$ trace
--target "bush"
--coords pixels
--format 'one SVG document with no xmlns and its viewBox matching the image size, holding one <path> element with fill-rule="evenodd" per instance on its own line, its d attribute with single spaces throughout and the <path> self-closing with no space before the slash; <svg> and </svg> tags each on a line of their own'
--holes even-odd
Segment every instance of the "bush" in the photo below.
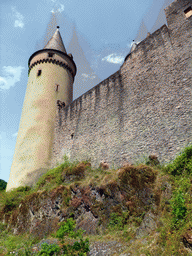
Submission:
<svg viewBox="0 0 192 256">
<path fill-rule="evenodd" d="M 31 189 L 31 187 L 27 186 L 21 186 L 17 188 L 16 191 L 19 192 L 24 192 L 32 190 Z"/>
<path fill-rule="evenodd" d="M 171 201 L 172 210 L 173 218 L 173 224 L 176 228 L 177 227 L 182 223 L 183 223 L 184 219 L 186 215 L 187 209 L 185 206 L 185 199 L 184 199 L 182 191 L 178 190 L 180 191 L 175 192 L 174 195 L 174 196 Z"/>
<path fill-rule="evenodd" d="M 191 145 L 187 147 L 186 147 L 182 153 L 176 157 L 174 161 L 166 166 L 164 170 L 174 176 L 183 174 L 184 172 L 188 174 L 192 174 L 192 145 Z"/>
<path fill-rule="evenodd" d="M 124 226 L 126 225 L 130 215 L 130 212 L 128 211 L 123 211 L 125 212 L 117 213 L 115 212 L 111 213 L 110 218 L 109 225 L 108 223 L 108 228 L 112 230 L 123 230 Z"/>
<path fill-rule="evenodd" d="M 5 190 L 7 185 L 7 182 L 3 181 L 5 180 L 0 179 L 0 191 Z"/>
<path fill-rule="evenodd" d="M 42 245 L 41 243 L 41 248 L 42 248 L 40 252 L 39 251 L 37 255 L 48 256 L 58 255 L 59 251 L 60 253 L 60 248 L 59 246 L 55 244 L 51 244 L 43 243 Z"/>
<path fill-rule="evenodd" d="M 111 213 L 111 214 L 110 218 L 111 217 L 108 225 L 109 229 L 113 229 L 122 230 L 124 225 L 123 221 L 123 217 L 118 215 L 117 213 Z"/>
<path fill-rule="evenodd" d="M 121 170 L 118 175 L 118 177 L 120 181 L 120 186 L 123 187 L 130 185 L 135 188 L 140 189 L 144 188 L 146 186 L 150 186 L 155 181 L 157 173 L 150 167 L 142 164 L 138 166 L 127 166 L 121 169 Z"/>
<path fill-rule="evenodd" d="M 76 226 L 75 222 L 72 218 L 68 218 L 65 223 L 61 225 L 55 236 L 61 240 L 62 247 L 64 254 L 64 255 L 69 256 L 77 255 L 81 256 L 86 255 L 86 254 L 89 250 L 89 240 L 87 239 L 83 240 L 82 233 L 84 232 L 81 230 L 75 230 Z M 67 244 L 64 240 L 65 237 L 73 238 L 77 238 L 81 241 L 76 241 L 71 245 L 72 244 Z"/>
</svg>

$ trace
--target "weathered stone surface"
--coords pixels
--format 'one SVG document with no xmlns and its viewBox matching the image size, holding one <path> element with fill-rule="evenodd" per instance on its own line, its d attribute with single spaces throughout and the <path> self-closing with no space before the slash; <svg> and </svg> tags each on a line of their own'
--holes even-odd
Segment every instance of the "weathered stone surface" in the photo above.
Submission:
<svg viewBox="0 0 192 256">
<path fill-rule="evenodd" d="M 189 229 L 183 236 L 183 240 L 184 246 L 192 250 L 192 229 Z"/>
<path fill-rule="evenodd" d="M 90 252 L 87 254 L 90 256 L 109 256 L 122 254 L 120 253 L 127 248 L 121 244 L 115 241 L 111 241 L 109 242 L 97 242 L 91 243 L 90 248 Z"/>
<path fill-rule="evenodd" d="M 186 19 L 184 11 L 192 2 L 188 0 L 179 0 L 174 2 L 165 10 L 167 19 L 168 27 L 164 25 L 137 45 L 136 49 L 127 56 L 119 71 L 109 77 L 78 98 L 59 112 L 57 116 L 54 138 L 53 157 L 53 165 L 58 161 L 60 161 L 65 153 L 72 160 L 76 159 L 81 160 L 90 159 L 93 165 L 98 167 L 101 161 L 106 161 L 110 167 L 119 167 L 125 162 L 133 162 L 153 154 L 157 154 L 158 160 L 166 162 L 174 158 L 176 154 L 190 142 L 192 138 L 192 130 L 191 126 L 192 120 L 191 90 L 192 78 L 191 44 L 192 34 L 192 16 Z"/>
<path fill-rule="evenodd" d="M 80 228 L 86 231 L 84 232 L 87 234 L 96 234 L 97 230 L 96 231 L 98 223 L 98 218 L 95 218 L 93 214 L 89 211 L 90 212 L 86 212 L 83 214 L 76 220 L 77 228 Z"/>
<path fill-rule="evenodd" d="M 14 234 L 25 232 L 28 232 L 40 238 L 55 231 L 59 228 L 57 224 L 71 217 L 75 219 L 77 223 L 77 228 L 81 228 L 86 231 L 87 234 L 94 234 L 102 232 L 107 226 L 112 215 L 112 213 L 116 213 L 117 215 L 124 216 L 127 214 L 127 218 L 132 215 L 140 216 L 147 209 L 149 210 L 152 205 L 155 205 L 155 201 L 153 198 L 154 190 L 154 186 L 156 179 L 156 172 L 151 167 L 144 165 L 140 165 L 137 167 L 131 165 L 121 168 L 118 172 L 118 179 L 105 181 L 102 185 L 95 185 L 91 184 L 86 186 L 84 185 L 71 184 L 70 189 L 63 185 L 58 186 L 49 192 L 45 190 L 40 190 L 26 196 L 19 206 L 14 209 L 11 215 L 6 217 L 6 211 L 2 217 L 12 230 Z"/>
<path fill-rule="evenodd" d="M 140 226 L 136 231 L 136 237 L 139 238 L 143 237 L 148 235 L 157 228 L 156 218 L 154 214 L 152 212 L 148 212 L 145 216 Z"/>
<path fill-rule="evenodd" d="M 29 198 L 24 202 L 20 204 L 18 208 L 12 214 L 10 218 L 8 223 L 8 227 L 12 228 L 14 234 L 16 234 L 29 231 L 28 232 L 36 236 L 43 237 L 47 234 L 51 233 L 55 228 L 59 222 L 63 221 L 65 215 L 60 208 L 62 201 L 61 195 L 52 200 L 51 196 L 46 194 L 45 191 L 39 191 L 32 196 L 34 197 Z"/>
</svg>

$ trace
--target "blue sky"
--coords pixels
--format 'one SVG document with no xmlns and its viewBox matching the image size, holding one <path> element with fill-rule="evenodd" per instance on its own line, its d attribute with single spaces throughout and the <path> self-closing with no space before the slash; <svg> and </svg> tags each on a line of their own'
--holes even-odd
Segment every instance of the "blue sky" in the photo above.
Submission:
<svg viewBox="0 0 192 256">
<path fill-rule="evenodd" d="M 72 53 L 77 66 L 78 73 L 75 79 L 74 88 L 74 99 L 78 97 L 85 92 L 118 70 L 122 64 L 125 57 L 129 52 L 134 39 L 137 43 L 146 37 L 147 32 L 153 32 L 166 23 L 165 16 L 162 10 L 174 0 L 83 0 L 35 0 L 31 1 L 25 0 L 1 0 L 0 5 L 0 179 L 8 181 L 10 169 L 12 162 L 21 113 L 25 94 L 28 76 L 28 60 L 32 53 L 42 48 L 55 31 L 57 25 L 59 25 L 61 34 L 68 53 Z"/>
</svg>

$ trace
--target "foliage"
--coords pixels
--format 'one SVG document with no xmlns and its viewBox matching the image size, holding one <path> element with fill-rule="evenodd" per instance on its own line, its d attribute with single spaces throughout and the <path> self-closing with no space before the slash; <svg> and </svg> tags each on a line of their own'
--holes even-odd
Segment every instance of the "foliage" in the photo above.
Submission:
<svg viewBox="0 0 192 256">
<path fill-rule="evenodd" d="M 31 187 L 27 186 L 21 186 L 16 189 L 17 192 L 21 192 L 30 191 L 31 189 Z"/>
<path fill-rule="evenodd" d="M 61 226 L 57 232 L 56 235 L 56 237 L 60 239 L 62 244 L 62 248 L 64 252 L 64 255 L 77 255 L 82 256 L 87 254 L 85 253 L 89 251 L 89 240 L 87 239 L 83 240 L 82 233 L 84 232 L 81 230 L 75 230 L 76 225 L 74 220 L 72 218 L 68 218 L 65 223 L 61 225 Z M 64 237 L 65 238 L 68 237 L 74 239 L 78 238 L 81 241 L 75 241 L 72 245 L 64 241 Z"/>
<path fill-rule="evenodd" d="M 0 191 L 3 190 L 5 190 L 7 185 L 7 182 L 3 181 L 5 180 L 0 179 Z"/>
<path fill-rule="evenodd" d="M 58 245 L 54 244 L 41 243 L 43 244 L 41 244 L 41 248 L 40 253 L 39 251 L 37 255 L 39 256 L 40 255 L 45 256 L 49 256 L 58 255 L 58 254 L 60 251 L 60 247 Z"/>
<path fill-rule="evenodd" d="M 117 213 L 111 213 L 110 220 L 108 226 L 110 229 L 115 229 L 122 230 L 124 225 L 123 224 L 123 217 L 118 215 Z"/>
<path fill-rule="evenodd" d="M 192 174 L 192 145 L 186 147 L 181 154 L 177 156 L 173 162 L 169 164 L 165 167 L 165 171 L 169 173 L 174 176 L 178 175 L 182 175 L 184 173 L 189 174 L 187 175 Z"/>
<path fill-rule="evenodd" d="M 76 237 L 81 236 L 82 232 L 79 231 L 81 230 L 75 231 L 75 222 L 72 218 L 68 218 L 70 219 L 67 219 L 65 223 L 61 225 L 61 226 L 57 232 L 56 237 L 62 240 L 65 236 L 67 236 L 71 238 L 78 238 Z"/>
<path fill-rule="evenodd" d="M 177 227 L 181 224 L 183 224 L 184 219 L 186 215 L 187 209 L 185 206 L 185 199 L 184 199 L 182 191 L 179 190 L 175 192 L 173 197 L 171 201 L 172 210 L 173 218 L 173 223 L 175 227 Z"/>
<path fill-rule="evenodd" d="M 21 202 L 25 197 L 27 195 L 30 193 L 30 189 L 32 188 L 25 186 L 27 187 L 19 187 L 16 189 L 11 190 L 13 191 L 7 192 L 1 191 L 0 206 L 0 216 L 5 213 L 10 213 L 15 209 L 16 209 Z"/>
<path fill-rule="evenodd" d="M 110 218 L 109 225 L 108 223 L 108 228 L 112 230 L 123 230 L 125 224 L 126 224 L 129 217 L 129 213 L 131 212 L 127 211 L 126 212 L 122 212 L 121 214 L 113 212 L 114 213 L 111 213 Z"/>
<path fill-rule="evenodd" d="M 10 255 L 12 254 L 20 256 L 27 256 L 31 255 L 31 251 L 30 249 L 31 245 L 38 241 L 37 240 L 37 239 L 33 237 L 26 234 L 18 235 L 14 235 L 10 232 L 9 232 L 5 229 L 0 231 L 0 249 L 4 249 L 3 248 L 6 250 L 0 250 L 0 255 Z M 5 254 L 4 252 L 6 251 L 7 253 Z"/>
</svg>

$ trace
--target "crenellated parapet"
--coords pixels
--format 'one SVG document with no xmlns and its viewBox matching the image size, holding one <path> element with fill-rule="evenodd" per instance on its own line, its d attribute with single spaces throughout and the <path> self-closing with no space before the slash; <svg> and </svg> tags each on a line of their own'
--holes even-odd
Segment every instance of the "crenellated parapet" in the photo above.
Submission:
<svg viewBox="0 0 192 256">
<path fill-rule="evenodd" d="M 41 50 L 40 50 L 31 55 L 31 56 L 28 63 L 29 68 L 28 70 L 28 74 L 29 74 L 32 68 L 38 64 L 45 63 L 51 63 L 57 65 L 58 65 L 69 71 L 73 78 L 73 80 L 76 74 L 76 66 L 73 60 L 73 59 L 72 55 L 69 55 L 56 50 L 50 49 L 43 49 Z"/>
</svg>

